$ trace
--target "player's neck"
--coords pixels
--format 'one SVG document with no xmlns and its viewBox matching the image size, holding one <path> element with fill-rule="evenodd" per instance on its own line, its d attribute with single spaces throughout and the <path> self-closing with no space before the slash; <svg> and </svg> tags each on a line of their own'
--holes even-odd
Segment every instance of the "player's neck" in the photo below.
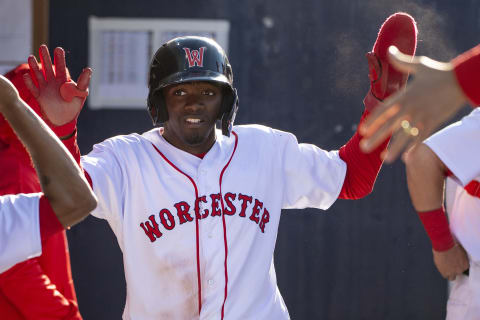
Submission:
<svg viewBox="0 0 480 320">
<path fill-rule="evenodd" d="M 215 130 L 207 137 L 201 141 L 197 143 L 192 143 L 178 137 L 174 135 L 166 134 L 162 127 L 160 133 L 167 142 L 176 148 L 196 156 L 203 155 L 201 158 L 209 151 L 214 144 L 216 140 Z"/>
</svg>

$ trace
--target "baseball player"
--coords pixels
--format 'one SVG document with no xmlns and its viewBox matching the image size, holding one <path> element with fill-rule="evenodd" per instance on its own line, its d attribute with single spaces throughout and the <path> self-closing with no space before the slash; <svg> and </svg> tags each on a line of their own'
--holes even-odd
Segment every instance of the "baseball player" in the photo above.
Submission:
<svg viewBox="0 0 480 320">
<path fill-rule="evenodd" d="M 442 123 L 453 116 L 464 104 L 469 103 L 473 106 L 478 106 L 480 102 L 480 87 L 477 80 L 480 70 L 480 44 L 455 58 L 449 63 L 442 63 L 426 57 L 409 57 L 403 54 L 393 47 L 389 50 L 390 58 L 397 69 L 403 72 L 410 72 L 416 75 L 414 80 L 407 90 L 400 92 L 389 99 L 368 118 L 360 129 L 365 138 L 365 142 L 362 142 L 362 150 L 369 152 L 378 146 L 393 131 L 397 131 L 397 138 L 393 140 L 389 147 L 389 151 L 386 160 L 390 162 L 394 160 L 406 146 L 421 142 L 427 137 Z"/>
<path fill-rule="evenodd" d="M 79 319 L 78 308 L 70 268 L 70 263 L 65 231 L 55 233 L 44 239 L 40 256 L 15 265 L 0 273 L 0 318 L 13 320 L 18 319 L 36 319 L 46 316 L 65 319 Z M 0 168 L 1 172 L 0 187 L 0 195 L 41 192 L 41 185 L 31 161 L 30 156 L 7 121 L 0 114 Z M 23 83 L 23 77 L 29 70 L 28 65 L 21 65 L 5 75 L 16 87 L 20 96 L 37 114 L 41 114 L 39 105 L 37 101 Z M 72 132 L 72 128 L 59 128 L 49 123 L 55 132 L 61 137 L 67 136 Z M 79 82 L 80 86 L 88 87 L 88 76 L 83 76 Z M 64 74 L 58 74 L 58 81 L 64 82 L 64 78 L 70 79 L 66 70 Z M 61 60 L 57 59 L 57 65 L 61 64 Z M 78 100 L 85 101 L 84 97 Z"/>
<path fill-rule="evenodd" d="M 148 106 L 154 125 L 163 125 L 147 132 L 114 137 L 94 146 L 92 151 L 80 160 L 99 202 L 93 215 L 107 220 L 115 234 L 123 254 L 127 291 L 124 319 L 285 319 L 290 317 L 276 284 L 273 256 L 281 209 L 311 207 L 327 210 L 337 198 L 354 199 L 363 197 L 371 191 L 382 162 L 380 156 L 387 142 L 369 155 L 359 151 L 360 134 L 355 133 L 351 140 L 338 151 L 327 152 L 311 144 L 299 144 L 293 134 L 258 125 L 232 126 L 239 106 L 237 92 L 234 86 L 232 68 L 222 48 L 211 39 L 200 37 L 180 37 L 167 42 L 158 49 L 150 63 Z M 413 18 L 402 12 L 392 16 L 383 24 L 372 52 L 368 53 L 371 87 L 364 101 L 366 114 L 382 100 L 406 84 L 406 76 L 393 70 L 386 58 L 386 49 L 394 43 L 405 53 L 414 55 L 416 44 L 416 27 Z M 66 123 L 69 104 L 62 102 L 61 93 L 44 99 L 40 89 L 37 98 L 53 123 L 70 125 L 76 121 L 77 109 L 70 114 L 70 122 Z M 42 81 L 34 60 L 29 58 L 30 66 Z M 57 108 L 50 107 L 54 101 L 60 102 Z M 218 119 L 221 129 L 214 128 Z M 35 88 L 31 79 L 28 85 Z M 48 52 L 43 52 L 46 61 Z"/>
<path fill-rule="evenodd" d="M 42 243 L 52 235 L 78 222 L 94 209 L 96 204 L 95 197 L 74 160 L 70 154 L 46 125 L 20 98 L 16 89 L 8 79 L 0 75 L 0 112 L 6 119 L 28 149 L 41 180 L 43 193 L 36 193 L 0 196 L 0 273 L 29 258 L 39 256 L 42 249 Z M 2 318 L 7 315 L 2 312 Z"/>
<path fill-rule="evenodd" d="M 478 140 L 480 133 L 480 109 L 477 108 L 461 120 L 436 133 L 423 143 L 409 151 L 406 158 L 407 175 L 409 189 L 414 206 L 417 211 L 432 242 L 434 261 L 437 268 L 444 277 L 452 281 L 452 288 L 447 306 L 447 319 L 480 319 L 480 236 L 479 232 L 480 228 L 480 169 L 477 161 L 471 161 L 479 156 L 480 144 Z M 447 175 L 446 203 L 449 220 L 447 221 L 443 207 L 443 198 L 444 182 Z M 468 276 L 461 273 L 469 268 Z"/>
</svg>

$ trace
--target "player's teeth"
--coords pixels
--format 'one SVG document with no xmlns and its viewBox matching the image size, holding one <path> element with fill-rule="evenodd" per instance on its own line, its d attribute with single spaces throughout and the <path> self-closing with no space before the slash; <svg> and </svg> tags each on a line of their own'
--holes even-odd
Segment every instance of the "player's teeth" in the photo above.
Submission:
<svg viewBox="0 0 480 320">
<path fill-rule="evenodd" d="M 192 123 L 200 123 L 200 119 L 187 119 L 187 122 Z"/>
</svg>

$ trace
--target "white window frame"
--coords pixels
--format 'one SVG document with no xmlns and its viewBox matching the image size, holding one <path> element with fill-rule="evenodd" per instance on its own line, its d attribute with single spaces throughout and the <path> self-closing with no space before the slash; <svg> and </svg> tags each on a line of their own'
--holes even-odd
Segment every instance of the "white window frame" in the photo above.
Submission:
<svg viewBox="0 0 480 320">
<path fill-rule="evenodd" d="M 163 39 L 166 32 L 175 33 L 182 35 L 192 34 L 194 35 L 206 33 L 214 35 L 213 37 L 227 53 L 228 51 L 228 39 L 230 27 L 229 21 L 225 20 L 195 19 L 173 19 L 163 18 L 159 19 L 151 18 L 102 18 L 91 16 L 89 19 L 89 65 L 94 71 L 90 85 L 89 106 L 93 109 L 109 108 L 138 109 L 146 107 L 146 95 L 141 96 L 138 92 L 132 96 L 128 94 L 129 90 L 123 90 L 119 88 L 118 96 L 114 97 L 110 96 L 102 95 L 100 80 L 101 76 L 95 76 L 95 69 L 99 75 L 102 68 L 102 56 L 106 54 L 102 42 L 102 32 L 109 31 L 123 31 L 127 32 L 136 31 L 144 31 L 151 34 L 149 46 L 149 56 L 143 61 L 131 61 L 125 62 L 148 67 L 150 62 L 150 58 L 166 39 Z M 147 86 L 147 79 L 145 79 L 145 89 Z"/>
</svg>

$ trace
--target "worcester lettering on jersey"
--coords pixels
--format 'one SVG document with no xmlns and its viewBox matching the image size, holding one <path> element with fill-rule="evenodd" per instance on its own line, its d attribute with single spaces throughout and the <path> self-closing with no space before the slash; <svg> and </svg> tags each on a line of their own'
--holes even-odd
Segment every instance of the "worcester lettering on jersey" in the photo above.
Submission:
<svg viewBox="0 0 480 320">
<path fill-rule="evenodd" d="M 266 224 L 269 222 L 270 214 L 261 201 L 248 195 L 232 193 L 224 193 L 223 199 L 219 193 L 209 195 L 208 201 L 207 196 L 202 196 L 197 198 L 193 207 L 193 216 L 192 211 L 192 206 L 185 201 L 181 201 L 174 204 L 175 211 L 164 208 L 160 210 L 158 214 L 154 214 L 150 215 L 147 221 L 141 223 L 140 226 L 151 241 L 154 242 L 157 238 L 161 238 L 163 234 L 160 228 L 160 224 L 166 231 L 174 229 L 178 225 L 194 221 L 195 216 L 199 220 L 209 217 L 221 217 L 222 213 L 222 206 L 224 209 L 224 214 L 228 216 L 232 216 L 238 213 L 239 217 L 247 219 L 258 225 L 262 233 L 264 233 Z M 208 202 L 212 204 L 207 207 Z M 254 204 L 249 208 L 249 204 Z"/>
</svg>

